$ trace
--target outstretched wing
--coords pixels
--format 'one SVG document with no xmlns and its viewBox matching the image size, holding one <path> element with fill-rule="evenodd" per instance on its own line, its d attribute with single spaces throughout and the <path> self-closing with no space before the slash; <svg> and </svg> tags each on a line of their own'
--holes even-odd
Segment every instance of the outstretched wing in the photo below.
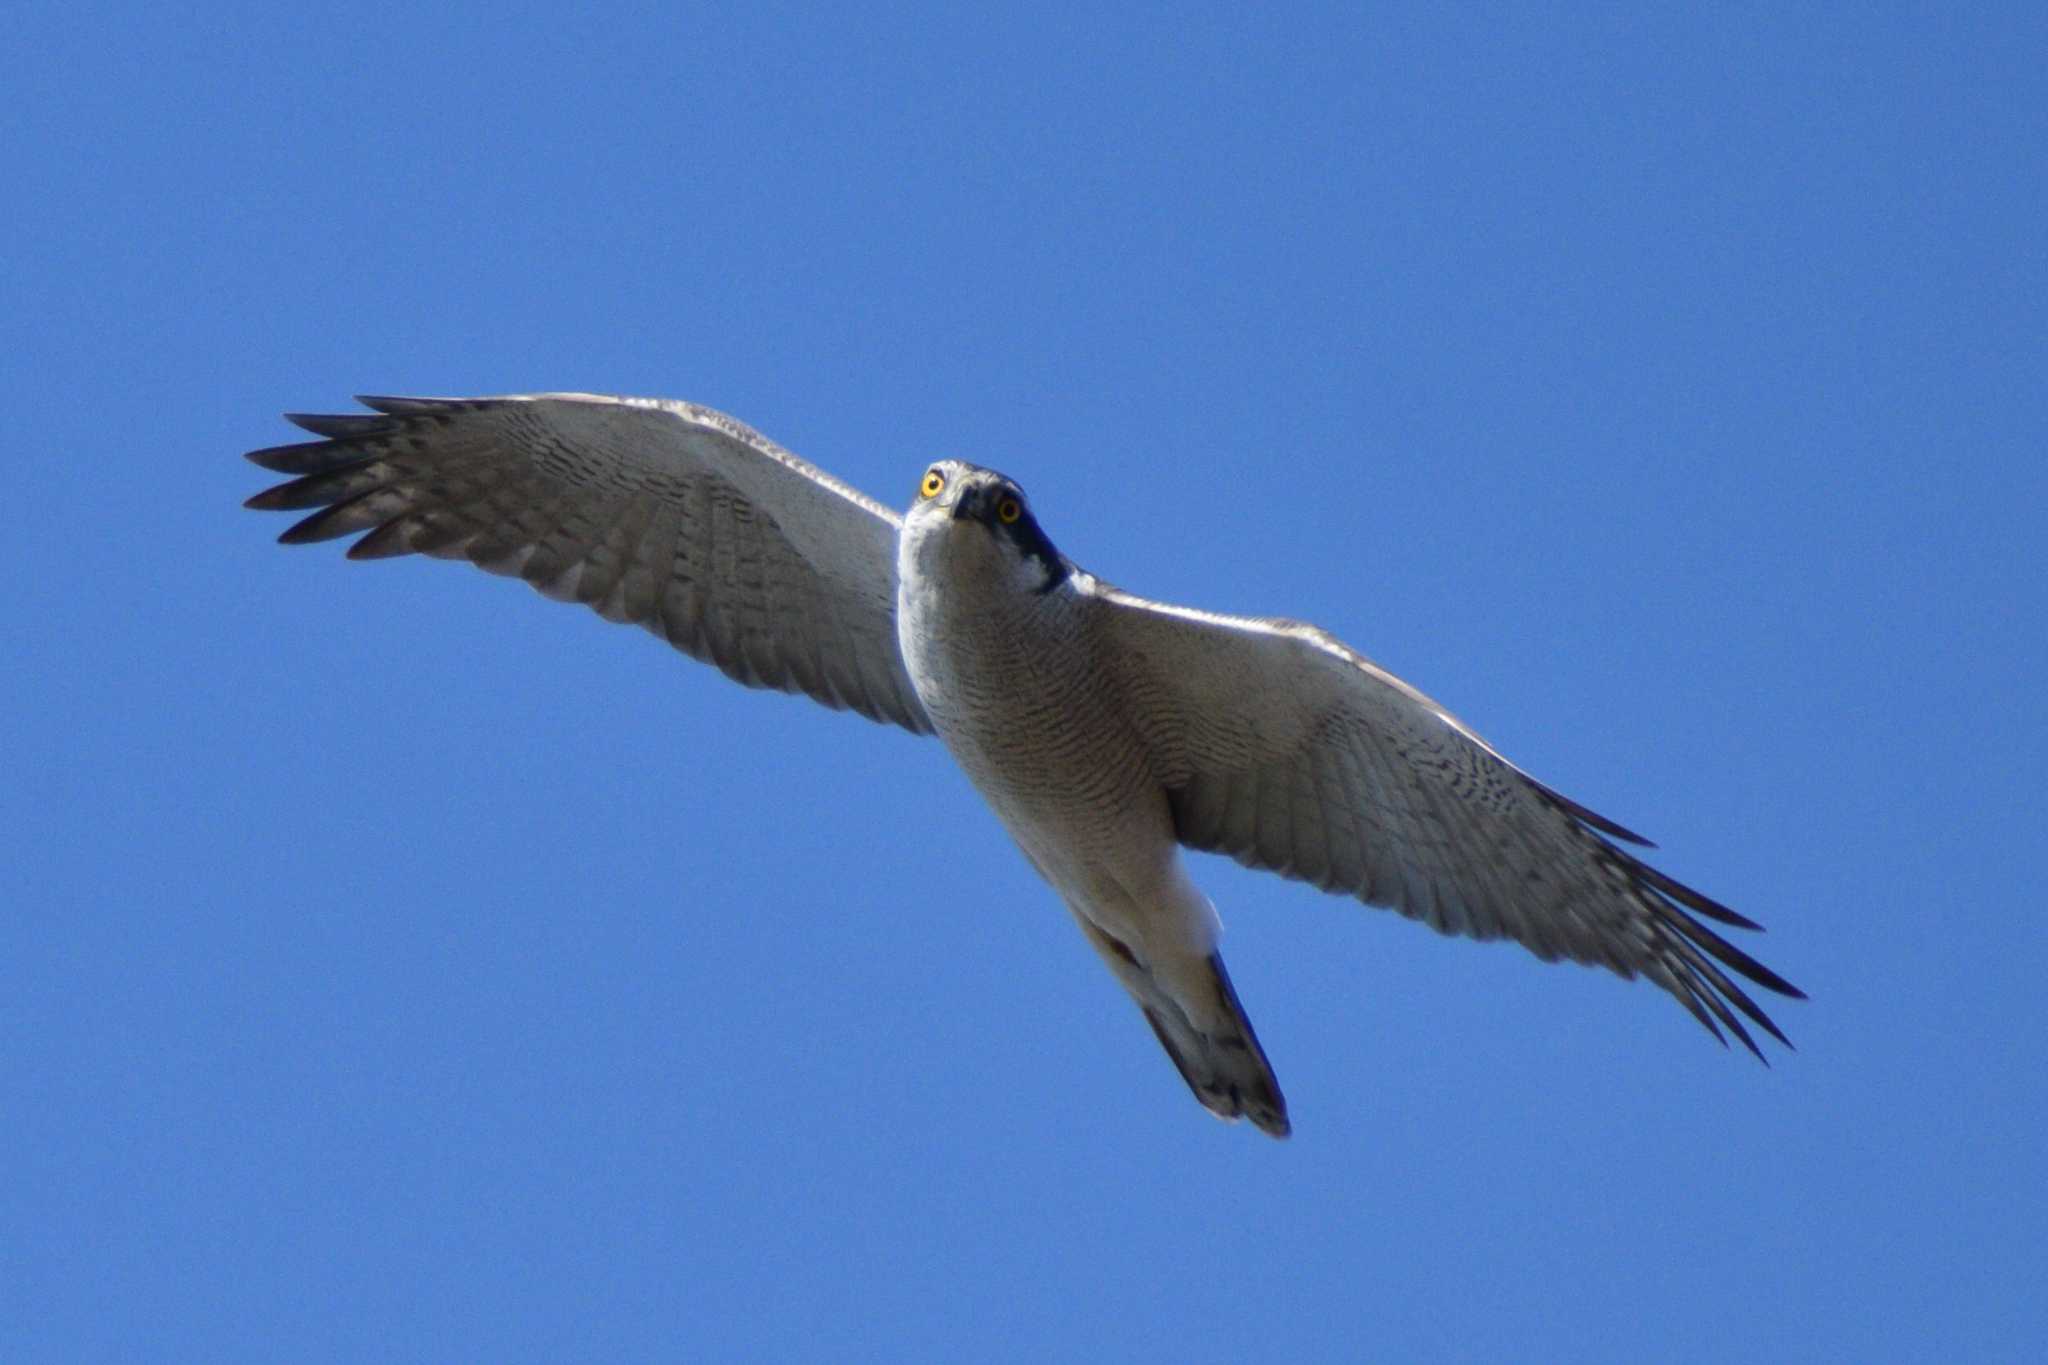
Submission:
<svg viewBox="0 0 2048 1365">
<path fill-rule="evenodd" d="M 1169 798 L 1180 842 L 1396 910 L 1449 934 L 1516 940 L 1546 961 L 1566 958 L 1648 978 L 1674 995 L 1717 1038 L 1723 1026 L 1762 1058 L 1738 1013 L 1784 1043 L 1786 1038 L 1729 973 L 1781 994 L 1803 999 L 1803 993 L 1710 929 L 1700 917 L 1751 930 L 1758 925 L 1646 865 L 1616 844 L 1648 842 L 1525 775 L 1433 701 L 1319 629 L 1289 621 L 1231 617 L 1151 602 L 1093 580 L 1086 587 L 1104 606 L 1093 617 L 1097 652 L 1123 685 Z"/>
<path fill-rule="evenodd" d="M 288 418 L 326 440 L 254 451 L 247 457 L 262 467 L 298 477 L 247 501 L 259 510 L 323 508 L 283 533 L 283 543 L 304 543 L 366 532 L 348 551 L 352 559 L 418 553 L 468 560 L 494 573 L 521 577 L 547 596 L 588 605 L 610 620 L 637 624 L 747 685 L 794 692 L 923 734 L 932 728 L 900 658 L 895 627 L 897 514 L 719 412 L 687 403 L 578 394 L 546 394 L 468 399 L 362 398 L 374 414 Z"/>
</svg>

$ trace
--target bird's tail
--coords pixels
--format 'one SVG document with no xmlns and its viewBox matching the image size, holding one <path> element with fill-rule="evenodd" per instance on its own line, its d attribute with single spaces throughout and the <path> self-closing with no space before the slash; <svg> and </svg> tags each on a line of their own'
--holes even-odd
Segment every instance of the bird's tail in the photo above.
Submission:
<svg viewBox="0 0 2048 1365">
<path fill-rule="evenodd" d="M 1169 998 L 1156 1004 L 1141 999 L 1141 1007 L 1157 1038 L 1198 1100 L 1210 1111 L 1227 1120 L 1247 1117 L 1257 1128 L 1276 1138 L 1286 1138 L 1291 1132 L 1284 1096 L 1218 953 L 1211 953 L 1206 960 L 1217 1008 L 1199 1026 Z"/>
<path fill-rule="evenodd" d="M 1131 950 L 1084 920 L 1082 925 L 1137 1002 L 1158 1040 L 1201 1105 L 1227 1121 L 1245 1117 L 1266 1134 L 1282 1139 L 1291 1133 L 1286 1104 L 1275 1076 L 1217 952 L 1172 964 L 1180 970 L 1162 969 L 1140 962 Z"/>
</svg>

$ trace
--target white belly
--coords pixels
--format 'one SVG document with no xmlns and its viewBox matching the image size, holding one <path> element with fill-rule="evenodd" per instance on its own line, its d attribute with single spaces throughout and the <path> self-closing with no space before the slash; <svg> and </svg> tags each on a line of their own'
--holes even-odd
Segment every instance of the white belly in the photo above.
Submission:
<svg viewBox="0 0 2048 1365">
<path fill-rule="evenodd" d="M 1008 616 L 986 605 L 964 609 L 959 593 L 904 591 L 899 597 L 899 643 L 910 676 L 939 736 L 1040 874 L 1059 891 L 1072 912 L 1149 958 L 1210 952 L 1218 934 L 1213 910 L 1184 874 L 1165 792 L 1150 767 L 1144 744 L 1120 713 L 1113 680 L 1087 655 L 1085 631 L 1062 628 L 1085 603 L 1034 601 Z"/>
</svg>

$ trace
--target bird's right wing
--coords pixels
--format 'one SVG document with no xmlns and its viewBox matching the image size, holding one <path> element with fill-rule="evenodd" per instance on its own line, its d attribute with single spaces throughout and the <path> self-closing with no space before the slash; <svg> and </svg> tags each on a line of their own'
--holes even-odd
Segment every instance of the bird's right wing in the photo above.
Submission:
<svg viewBox="0 0 2048 1365">
<path fill-rule="evenodd" d="M 325 440 L 250 452 L 252 462 L 296 478 L 247 501 L 259 510 L 322 508 L 281 535 L 285 544 L 319 541 L 367 531 L 348 551 L 352 559 L 418 553 L 468 560 L 494 573 L 520 577 L 551 598 L 588 605 L 610 620 L 637 624 L 746 685 L 794 692 L 923 734 L 933 729 L 900 658 L 895 625 L 897 514 L 719 412 L 682 402 L 575 394 L 545 394 L 467 399 L 363 398 L 374 414 L 289 418 Z"/>
</svg>

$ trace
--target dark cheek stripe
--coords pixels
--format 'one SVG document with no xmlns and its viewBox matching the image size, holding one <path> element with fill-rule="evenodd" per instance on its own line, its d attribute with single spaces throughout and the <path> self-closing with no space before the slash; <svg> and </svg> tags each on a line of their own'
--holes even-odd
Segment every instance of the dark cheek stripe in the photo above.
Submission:
<svg viewBox="0 0 2048 1365">
<path fill-rule="evenodd" d="M 1035 591 L 1039 596 L 1051 592 L 1069 577 L 1069 565 L 1032 518 L 1025 516 L 1016 522 L 993 527 L 1001 534 L 1007 535 L 1025 556 L 1036 561 L 1045 572 L 1045 582 Z"/>
</svg>

